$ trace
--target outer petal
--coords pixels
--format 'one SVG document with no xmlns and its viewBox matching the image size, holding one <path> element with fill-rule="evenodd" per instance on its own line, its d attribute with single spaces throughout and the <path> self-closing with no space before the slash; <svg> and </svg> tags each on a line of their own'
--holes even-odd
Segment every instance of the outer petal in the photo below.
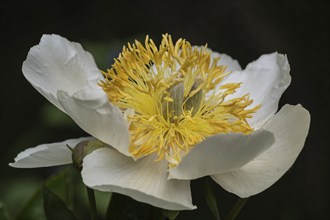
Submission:
<svg viewBox="0 0 330 220">
<path fill-rule="evenodd" d="M 239 97 L 249 93 L 250 96 L 254 101 L 251 107 L 261 104 L 261 108 L 254 114 L 253 118 L 249 119 L 248 120 L 251 126 L 255 128 L 261 127 L 270 117 L 274 115 L 278 108 L 279 99 L 291 82 L 291 78 L 289 74 L 290 68 L 286 55 L 275 53 L 263 55 L 257 60 L 249 64 L 244 71 L 236 71 L 226 77 L 222 83 L 233 83 L 242 82 L 241 88 L 237 90 L 237 92 L 227 98 Z"/>
<path fill-rule="evenodd" d="M 84 158 L 82 174 L 83 180 L 86 185 L 92 188 L 102 191 L 111 191 L 129 196 L 138 201 L 150 204 L 157 207 L 172 210 L 176 210 L 195 209 L 191 202 L 190 181 L 167 180 L 167 164 L 165 161 L 157 162 L 153 161 L 157 158 L 148 156 L 136 161 L 131 158 L 125 156 L 112 149 L 107 148 L 103 148 L 95 151 Z"/>
<path fill-rule="evenodd" d="M 93 89 L 85 89 L 78 92 L 71 96 L 67 92 L 61 91 L 58 92 L 58 98 L 64 109 L 77 124 L 88 133 L 100 140 L 112 146 L 125 155 L 130 156 L 128 149 L 129 139 L 128 122 L 124 118 L 120 110 L 115 106 L 108 102 L 108 100 L 101 88 L 97 88 Z"/>
<path fill-rule="evenodd" d="M 80 44 L 71 42 L 61 36 L 52 34 L 54 35 L 43 35 L 39 44 L 31 48 L 26 59 L 23 64 L 22 70 L 24 75 L 29 82 L 43 95 L 52 103 L 60 109 L 63 110 L 57 99 L 56 95 L 58 90 L 67 91 L 70 95 L 89 84 L 97 84 L 97 82 L 102 76 L 95 63 L 93 58 L 90 53 L 84 51 Z"/>
<path fill-rule="evenodd" d="M 240 65 L 237 60 L 233 59 L 233 58 L 226 54 L 222 53 L 221 54 L 217 52 L 212 52 L 211 54 L 211 58 L 220 58 L 217 64 L 219 65 L 223 65 L 227 67 L 226 70 L 229 71 L 233 71 L 231 72 L 237 71 L 241 71 L 242 69 Z"/>
<path fill-rule="evenodd" d="M 72 163 L 71 155 L 71 151 L 68 149 L 67 144 L 71 147 L 75 147 L 78 143 L 85 140 L 92 139 L 91 137 L 85 137 L 81 138 L 75 139 L 70 139 L 63 142 L 39 145 L 33 148 L 29 148 L 18 154 L 16 158 L 15 157 L 15 162 L 9 164 L 10 166 L 18 168 L 29 168 L 46 167 L 59 165 Z"/>
<path fill-rule="evenodd" d="M 264 125 L 264 128 L 274 132 L 275 138 L 275 142 L 271 148 L 266 151 L 254 160 L 237 170 L 225 174 L 213 175 L 212 178 L 225 189 L 241 197 L 247 197 L 262 192 L 276 182 L 292 165 L 302 149 L 309 129 L 310 121 L 310 113 L 300 105 L 295 106 L 285 105 L 277 114 Z"/>
<path fill-rule="evenodd" d="M 271 132 L 263 130 L 259 130 L 250 135 L 246 135 L 238 133 L 220 134 L 208 138 L 193 148 L 182 160 L 178 166 L 170 170 L 169 178 L 180 179 L 193 179 L 217 173 L 224 173 L 242 166 L 249 162 L 261 153 L 270 147 L 274 142 L 274 138 Z"/>
</svg>

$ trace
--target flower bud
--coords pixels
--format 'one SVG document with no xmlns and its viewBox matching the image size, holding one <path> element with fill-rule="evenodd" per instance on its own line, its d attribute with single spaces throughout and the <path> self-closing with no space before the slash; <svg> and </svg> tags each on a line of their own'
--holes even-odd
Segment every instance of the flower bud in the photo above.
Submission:
<svg viewBox="0 0 330 220">
<path fill-rule="evenodd" d="M 83 141 L 77 144 L 72 151 L 72 160 L 75 167 L 79 170 L 81 170 L 84 157 L 91 153 L 95 150 L 106 146 L 106 144 L 98 140 L 86 140 L 88 141 Z"/>
</svg>

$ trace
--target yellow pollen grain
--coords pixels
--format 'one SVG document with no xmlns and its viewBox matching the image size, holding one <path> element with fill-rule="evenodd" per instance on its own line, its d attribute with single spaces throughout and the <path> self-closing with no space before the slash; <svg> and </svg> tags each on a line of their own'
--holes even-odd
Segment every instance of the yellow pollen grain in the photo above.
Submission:
<svg viewBox="0 0 330 220">
<path fill-rule="evenodd" d="M 206 46 L 202 47 L 192 47 L 188 41 L 179 38 L 174 44 L 170 35 L 164 34 L 161 43 L 158 48 L 153 41 L 147 36 L 143 45 L 138 41 L 125 47 L 110 69 L 103 73 L 105 79 L 98 83 L 107 94 L 110 102 L 119 107 L 123 112 L 128 109 L 134 109 L 134 114 L 128 117 L 130 124 L 129 129 L 131 136 L 129 151 L 136 159 L 154 153 L 158 155 L 157 160 L 167 159 L 170 166 L 176 166 L 184 155 L 190 151 L 194 146 L 208 137 L 219 133 L 236 132 L 248 134 L 253 130 L 247 121 L 260 106 L 247 109 L 253 102 L 247 94 L 237 98 L 229 99 L 229 95 L 234 94 L 241 84 L 240 82 L 235 83 L 221 84 L 223 78 L 229 74 L 225 66 L 217 65 L 219 58 L 211 58 L 210 53 Z"/>
</svg>

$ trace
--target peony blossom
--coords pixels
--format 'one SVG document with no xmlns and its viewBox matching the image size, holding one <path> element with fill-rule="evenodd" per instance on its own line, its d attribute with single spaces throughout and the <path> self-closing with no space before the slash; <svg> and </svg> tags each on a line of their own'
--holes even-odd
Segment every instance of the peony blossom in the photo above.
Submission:
<svg viewBox="0 0 330 220">
<path fill-rule="evenodd" d="M 103 72 L 98 69 L 91 54 L 85 51 L 80 44 L 72 42 L 58 35 L 43 35 L 39 44 L 31 48 L 22 68 L 25 78 L 47 99 L 58 108 L 70 116 L 90 137 L 71 139 L 59 143 L 43 144 L 26 150 L 18 154 L 11 166 L 21 168 L 45 167 L 72 163 L 71 152 L 66 145 L 73 147 L 85 140 L 99 140 L 105 143 L 106 147 L 100 148 L 87 155 L 83 160 L 81 173 L 84 184 L 96 190 L 115 192 L 129 196 L 136 200 L 169 210 L 187 210 L 196 208 L 192 203 L 190 181 L 205 176 L 209 176 L 224 189 L 243 198 L 260 193 L 276 182 L 293 164 L 303 147 L 309 129 L 310 119 L 309 112 L 300 105 L 285 105 L 278 111 L 279 99 L 291 82 L 289 62 L 286 55 L 275 53 L 263 55 L 243 70 L 237 61 L 227 55 L 214 52 L 206 47 L 195 47 L 185 40 L 181 39 L 173 43 L 171 36 L 166 34 L 158 47 L 147 36 L 144 45 L 138 41 L 125 47 L 110 69 Z"/>
</svg>

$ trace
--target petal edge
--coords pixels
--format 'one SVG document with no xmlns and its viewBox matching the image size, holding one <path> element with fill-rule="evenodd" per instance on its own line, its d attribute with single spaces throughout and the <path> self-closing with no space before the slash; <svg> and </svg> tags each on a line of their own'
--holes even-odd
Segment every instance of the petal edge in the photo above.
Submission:
<svg viewBox="0 0 330 220">
<path fill-rule="evenodd" d="M 267 189 L 283 176 L 287 170 L 291 167 L 301 151 L 304 145 L 308 133 L 310 122 L 310 113 L 300 105 L 295 106 L 285 105 L 278 113 L 265 124 L 264 128 L 273 131 L 275 136 L 275 141 L 274 145 L 254 160 L 237 170 L 223 174 L 210 176 L 226 190 L 235 194 L 243 198 L 257 194 Z"/>
<path fill-rule="evenodd" d="M 167 180 L 167 165 L 166 161 L 156 162 L 156 158 L 151 156 L 145 157 L 137 161 L 123 155 L 113 149 L 107 148 L 103 148 L 97 150 L 85 157 L 83 164 L 83 168 L 81 173 L 85 184 L 90 187 L 102 191 L 108 191 L 115 192 L 129 196 L 138 201 L 150 204 L 157 207 L 172 210 L 188 210 L 196 208 L 191 204 L 190 181 Z"/>
<path fill-rule="evenodd" d="M 35 147 L 26 149 L 17 155 L 14 162 L 8 164 L 12 167 L 19 168 L 32 168 L 45 167 L 54 166 L 72 163 L 71 155 L 71 151 L 67 147 L 66 145 L 73 147 L 78 143 L 82 141 L 92 139 L 91 137 L 84 137 L 76 139 L 69 139 L 65 141 L 56 143 L 46 144 L 42 144 Z"/>
<path fill-rule="evenodd" d="M 193 148 L 182 160 L 178 166 L 170 170 L 169 178 L 180 179 L 193 179 L 217 173 L 224 173 L 238 168 L 244 165 L 269 148 L 274 142 L 274 138 L 272 133 L 268 131 L 260 129 L 251 134 L 247 135 L 239 133 L 220 134 L 209 137 Z"/>
</svg>

